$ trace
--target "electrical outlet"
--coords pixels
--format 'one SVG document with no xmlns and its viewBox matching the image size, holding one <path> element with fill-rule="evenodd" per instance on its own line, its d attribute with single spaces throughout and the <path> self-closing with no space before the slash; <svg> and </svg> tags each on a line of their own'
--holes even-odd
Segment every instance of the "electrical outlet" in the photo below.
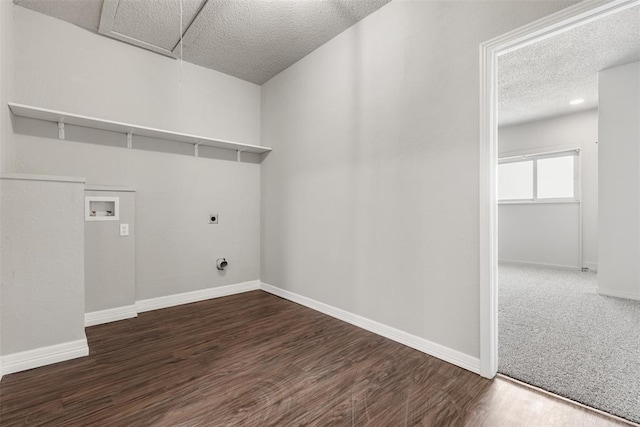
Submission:
<svg viewBox="0 0 640 427">
<path fill-rule="evenodd" d="M 219 220 L 218 214 L 210 214 L 209 217 L 209 224 L 218 224 L 218 220 Z"/>
<path fill-rule="evenodd" d="M 129 234 L 129 225 L 127 224 L 120 224 L 120 236 L 128 236 Z"/>
</svg>

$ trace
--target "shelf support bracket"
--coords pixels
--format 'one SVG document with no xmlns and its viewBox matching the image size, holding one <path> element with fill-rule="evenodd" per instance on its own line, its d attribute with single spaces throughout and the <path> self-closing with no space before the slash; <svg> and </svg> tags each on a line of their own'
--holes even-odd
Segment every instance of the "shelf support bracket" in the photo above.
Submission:
<svg viewBox="0 0 640 427">
<path fill-rule="evenodd" d="M 241 162 L 241 156 L 242 150 L 237 150 L 237 162 Z"/>
<path fill-rule="evenodd" d="M 195 157 L 199 157 L 199 148 L 200 142 L 198 142 L 194 144 L 194 155 Z"/>
<path fill-rule="evenodd" d="M 65 126 L 64 122 L 60 121 L 58 123 L 58 136 L 60 140 L 64 140 L 65 138 Z"/>
<path fill-rule="evenodd" d="M 133 145 L 133 134 L 132 132 L 128 132 L 127 135 L 127 148 L 129 149 L 133 148 L 132 143 Z"/>
</svg>

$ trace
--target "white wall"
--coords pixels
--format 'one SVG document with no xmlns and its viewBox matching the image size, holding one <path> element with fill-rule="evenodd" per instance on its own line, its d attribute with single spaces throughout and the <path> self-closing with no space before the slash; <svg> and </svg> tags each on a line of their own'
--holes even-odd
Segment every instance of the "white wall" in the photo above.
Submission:
<svg viewBox="0 0 640 427">
<path fill-rule="evenodd" d="M 479 247 L 478 202 L 479 126 L 478 95 L 480 43 L 569 5 L 561 2 L 447 2 L 393 1 L 266 83 L 262 89 L 262 143 L 275 149 L 262 163 L 262 281 L 374 320 L 477 358 L 479 354 Z"/>
<path fill-rule="evenodd" d="M 600 293 L 616 296 L 640 299 L 640 62 L 630 64 L 605 70 L 599 73 L 599 121 L 600 171 L 599 192 L 600 196 L 599 211 L 599 228 L 600 232 L 598 288 Z"/>
<path fill-rule="evenodd" d="M 13 73 L 9 71 L 12 65 L 10 59 L 13 25 L 12 2 L 0 1 L 0 52 L 3 52 L 0 56 L 0 106 L 5 105 L 10 96 L 9 91 L 11 87 L 9 76 Z M 0 109 L 0 173 L 4 170 L 5 148 L 6 144 L 4 143 L 8 138 L 10 130 L 9 112 L 5 109 Z M 3 307 L 2 294 L 0 290 L 0 356 L 2 353 L 2 311 Z M 3 372 L 3 365 L 0 357 L 0 379 L 2 378 Z M 0 278 L 2 274 L 1 266 L 2 264 L 2 255 L 0 249 Z M 2 237 L 0 228 L 0 242 Z M 2 209 L 0 205 L 0 218 Z"/>
<path fill-rule="evenodd" d="M 2 254 L 1 292 L 4 305 L 2 311 L 2 351 L 4 356 L 85 339 L 84 330 L 84 230 L 83 225 L 84 183 L 13 179 L 0 179 L 2 243 L 0 247 Z"/>
<path fill-rule="evenodd" d="M 580 237 L 579 204 L 572 203 L 521 204 L 501 204 L 498 209 L 499 219 L 499 261 L 508 261 L 562 268 L 580 269 Z"/>
<path fill-rule="evenodd" d="M 191 157 L 166 153 L 127 149 L 28 136 L 17 135 L 17 162 L 20 171 L 47 174 L 64 173 L 86 177 L 89 184 L 128 186 L 136 188 L 136 299 L 141 300 L 259 279 L 260 223 L 260 165 Z M 215 267 L 215 259 L 226 256 L 231 264 L 225 274 L 220 274 Z M 218 213 L 221 221 L 216 225 L 208 224 L 208 213 Z"/>
<path fill-rule="evenodd" d="M 598 145 L 598 111 L 593 109 L 548 119 L 514 125 L 499 128 L 499 157 L 505 157 L 576 148 L 580 148 L 582 200 L 582 234 L 583 266 L 597 270 L 598 250 Z M 579 267 L 579 231 L 577 222 L 579 218 L 578 206 L 567 204 L 543 204 L 534 206 L 530 204 L 504 204 L 499 206 L 499 258 L 505 259 L 543 264 Z"/>
<path fill-rule="evenodd" d="M 25 173 L 84 176 L 88 184 L 126 186 L 136 188 L 136 299 L 140 300 L 259 279 L 260 165 L 165 153 L 122 148 L 124 136 L 68 126 L 67 141 L 58 141 L 55 124 L 14 118 L 12 140 L 15 145 L 14 170 Z M 159 128 L 255 144 L 260 143 L 260 88 L 256 85 L 185 62 L 182 76 L 179 62 L 84 30 L 69 24 L 20 7 L 15 7 L 15 102 Z M 193 146 L 176 144 L 169 148 L 165 142 L 134 137 L 134 147 L 154 145 L 178 152 L 193 153 Z M 229 270 L 220 275 L 215 267 L 215 259 L 224 256 L 230 260 Z M 219 213 L 221 222 L 215 226 L 208 224 L 208 213 Z"/>
<path fill-rule="evenodd" d="M 13 11 L 14 7 L 13 2 L 0 0 L 0 47 L 1 51 L 0 60 L 0 171 L 6 171 L 10 170 L 9 164 L 13 157 L 11 150 L 12 146 L 9 142 L 11 138 L 11 116 L 10 112 L 6 106 L 8 101 L 12 99 L 14 92 L 14 64 L 13 60 L 14 54 L 14 20 Z"/>
<path fill-rule="evenodd" d="M 251 144 L 260 144 L 260 86 L 186 62 L 181 66 L 179 61 L 90 32 L 70 24 L 15 5 L 15 102 L 146 126 Z"/>
<path fill-rule="evenodd" d="M 84 249 L 85 259 L 85 313 L 93 313 L 102 311 L 117 308 L 127 307 L 130 313 L 135 313 L 134 306 L 136 297 L 135 252 L 135 243 L 137 232 L 137 228 L 135 224 L 135 191 L 90 191 L 85 188 L 85 197 L 117 197 L 119 204 L 119 219 L 106 221 L 100 220 L 84 222 L 85 233 Z M 120 236 L 120 224 L 127 224 L 129 229 L 129 236 Z"/>
</svg>

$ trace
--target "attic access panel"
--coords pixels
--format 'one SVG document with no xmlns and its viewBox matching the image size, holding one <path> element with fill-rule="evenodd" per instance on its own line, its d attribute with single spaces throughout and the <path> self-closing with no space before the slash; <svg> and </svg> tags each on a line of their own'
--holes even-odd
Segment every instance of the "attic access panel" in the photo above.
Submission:
<svg viewBox="0 0 640 427">
<path fill-rule="evenodd" d="M 98 33 L 177 59 L 180 39 L 181 21 L 181 2 L 182 4 L 182 37 L 189 28 L 208 0 L 183 0 L 179 2 L 172 0 L 104 0 Z"/>
</svg>

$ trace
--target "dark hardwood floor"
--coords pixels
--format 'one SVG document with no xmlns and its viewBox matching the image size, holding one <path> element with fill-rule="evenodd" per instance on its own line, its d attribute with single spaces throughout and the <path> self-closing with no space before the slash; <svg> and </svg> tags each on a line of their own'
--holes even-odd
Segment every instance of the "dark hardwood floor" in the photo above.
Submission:
<svg viewBox="0 0 640 427">
<path fill-rule="evenodd" d="M 0 383 L 0 426 L 219 426 L 236 425 L 259 426 L 320 425 L 369 426 L 603 426 L 623 423 L 500 378 L 490 381 L 422 353 L 298 305 L 259 291 L 145 313 L 136 318 L 86 329 L 91 354 L 87 357 L 6 376 Z"/>
</svg>

